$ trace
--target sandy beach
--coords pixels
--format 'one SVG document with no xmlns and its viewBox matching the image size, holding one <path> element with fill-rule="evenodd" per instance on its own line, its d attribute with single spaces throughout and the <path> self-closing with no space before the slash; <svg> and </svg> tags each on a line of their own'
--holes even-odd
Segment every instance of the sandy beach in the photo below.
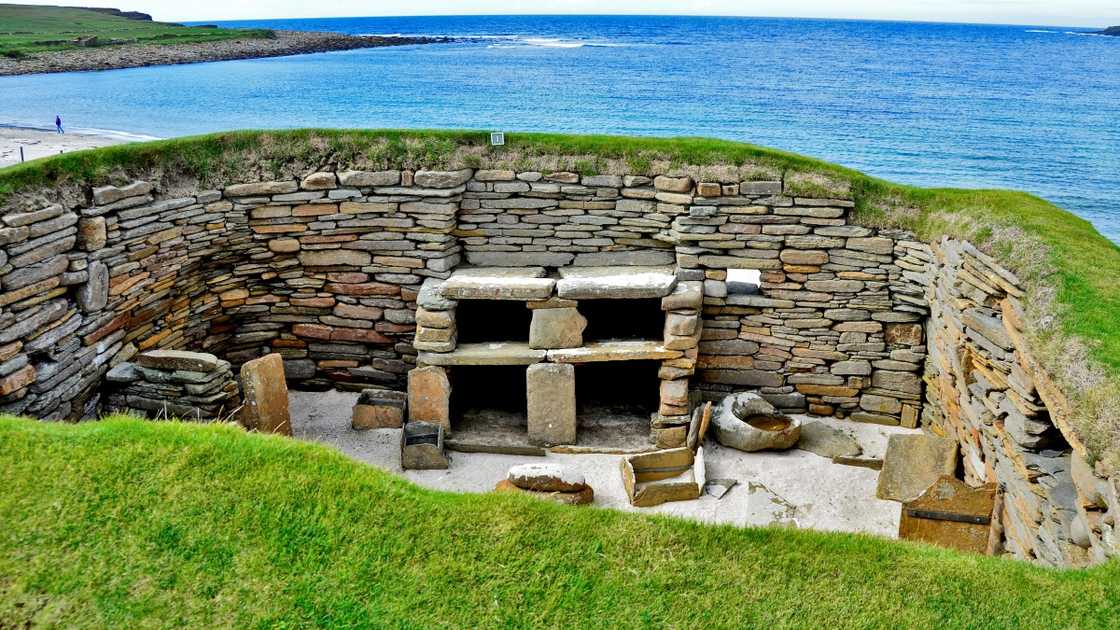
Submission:
<svg viewBox="0 0 1120 630">
<path fill-rule="evenodd" d="M 21 147 L 23 151 L 22 160 L 27 161 L 67 152 L 132 142 L 156 139 L 151 137 L 118 132 L 82 129 L 67 130 L 66 134 L 58 134 L 53 129 L 13 126 L 0 123 L 0 168 L 21 163 Z"/>
</svg>

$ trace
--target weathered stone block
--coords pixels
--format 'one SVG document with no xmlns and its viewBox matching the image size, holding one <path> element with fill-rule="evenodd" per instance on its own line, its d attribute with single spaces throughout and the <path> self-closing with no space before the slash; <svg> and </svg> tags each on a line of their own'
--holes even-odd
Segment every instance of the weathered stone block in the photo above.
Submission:
<svg viewBox="0 0 1120 630">
<path fill-rule="evenodd" d="M 351 187 L 397 186 L 400 182 L 402 172 L 394 170 L 371 172 L 365 171 L 346 171 L 338 173 L 339 181 L 342 186 Z"/>
<path fill-rule="evenodd" d="M 89 264 L 87 281 L 78 288 L 76 295 L 78 303 L 84 312 L 89 313 L 99 311 L 107 305 L 109 294 L 109 271 L 107 266 L 100 261 L 95 260 Z"/>
<path fill-rule="evenodd" d="M 404 425 L 407 397 L 406 393 L 391 390 L 369 389 L 363 391 L 353 410 L 352 419 L 352 429 L 361 430 L 380 428 L 400 428 Z"/>
<path fill-rule="evenodd" d="M 79 220 L 78 225 L 78 238 L 77 243 L 84 251 L 91 252 L 99 250 L 105 246 L 107 241 L 107 236 L 106 221 L 104 217 L 87 217 Z"/>
<path fill-rule="evenodd" d="M 143 352 L 134 357 L 133 361 L 140 366 L 154 369 L 169 370 L 178 370 L 207 373 L 229 368 L 228 362 L 222 360 L 211 354 L 176 350 L 157 349 Z"/>
<path fill-rule="evenodd" d="M 628 299 L 661 298 L 670 294 L 678 281 L 672 268 L 640 268 L 583 267 L 560 269 L 561 279 L 556 284 L 557 294 L 562 298 L 579 300 L 584 299 Z"/>
<path fill-rule="evenodd" d="M 586 328 L 587 321 L 576 308 L 558 308 L 554 309 L 533 309 L 529 335 L 529 347 L 535 349 L 559 349 L 580 347 L 583 343 L 583 332 Z"/>
<path fill-rule="evenodd" d="M 955 441 L 924 434 L 916 435 L 896 435 L 889 437 L 883 468 L 880 474 L 876 494 L 879 499 L 898 501 L 910 501 L 918 497 L 942 476 L 954 476 L 956 468 L 958 447 Z"/>
<path fill-rule="evenodd" d="M 449 460 L 445 452 L 444 441 L 445 430 L 443 425 L 419 421 L 412 421 L 404 425 L 401 435 L 401 465 L 404 470 L 430 470 L 447 469 L 449 465 Z"/>
<path fill-rule="evenodd" d="M 317 172 L 307 176 L 300 182 L 300 188 L 304 190 L 325 190 L 337 187 L 337 180 L 336 175 L 332 172 Z"/>
<path fill-rule="evenodd" d="M 443 297 L 456 300 L 471 299 L 514 300 L 542 300 L 551 296 L 556 283 L 554 279 L 544 277 L 544 268 L 530 267 L 525 269 L 511 268 L 476 268 L 459 270 L 442 283 L 440 290 Z"/>
<path fill-rule="evenodd" d="M 451 428 L 450 411 L 451 384 L 446 370 L 438 365 L 412 369 L 408 374 L 408 414 L 410 421 L 426 422 L 438 425 L 449 432 Z"/>
<path fill-rule="evenodd" d="M 346 249 L 338 249 L 334 250 L 320 250 L 304 251 L 299 254 L 299 259 L 301 264 L 308 267 L 325 266 L 362 266 L 369 265 L 372 261 L 372 256 L 369 252 Z"/>
<path fill-rule="evenodd" d="M 242 365 L 240 372 L 243 394 L 243 406 L 241 412 L 241 422 L 247 429 L 264 433 L 273 433 L 291 436 L 292 430 L 288 404 L 288 395 L 282 358 L 279 354 L 273 353 L 260 358 L 249 361 Z"/>
<path fill-rule="evenodd" d="M 425 170 L 417 171 L 414 175 L 414 184 L 419 187 L 427 188 L 444 189 L 455 188 L 464 184 L 471 178 L 473 171 L 469 169 L 464 169 L 455 171 L 429 171 Z"/>
<path fill-rule="evenodd" d="M 530 366 L 526 372 L 528 436 L 531 443 L 545 445 L 574 444 L 577 438 L 577 427 L 575 381 L 575 369 L 573 365 L 540 363 Z"/>
<path fill-rule="evenodd" d="M 653 182 L 655 188 L 660 191 L 676 193 L 686 193 L 691 191 L 692 187 L 692 179 L 689 177 L 680 177 L 656 176 Z"/>
<path fill-rule="evenodd" d="M 577 492 L 584 489 L 587 485 L 583 473 L 556 464 L 544 463 L 517 464 L 509 469 L 507 479 L 516 486 L 523 489 L 541 492 Z"/>
<path fill-rule="evenodd" d="M 902 324 L 887 324 L 884 328 L 884 335 L 887 343 L 892 344 L 915 345 L 920 345 L 923 343 L 924 335 L 922 324 L 909 323 Z"/>
</svg>

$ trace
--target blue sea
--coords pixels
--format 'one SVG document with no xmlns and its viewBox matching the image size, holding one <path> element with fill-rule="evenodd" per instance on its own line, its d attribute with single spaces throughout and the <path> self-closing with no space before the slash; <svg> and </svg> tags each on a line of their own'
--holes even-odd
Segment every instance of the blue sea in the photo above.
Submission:
<svg viewBox="0 0 1120 630">
<path fill-rule="evenodd" d="M 580 16 L 477 16 L 467 17 L 361 18 L 232 22 L 227 26 L 325 30 L 349 33 L 451 36 L 463 40 L 454 44 L 374 49 L 269 59 L 38 76 L 0 78 L 0 123 L 48 125 L 58 111 L 72 127 L 111 129 L 161 137 L 240 128 L 323 127 L 468 128 L 653 135 L 699 135 L 747 141 L 816 156 L 892 180 L 919 185 L 1016 188 L 1034 192 L 1090 220 L 1109 238 L 1120 243 L 1120 39 L 1086 34 L 1091 29 L 1042 27 L 752 18 Z"/>
</svg>

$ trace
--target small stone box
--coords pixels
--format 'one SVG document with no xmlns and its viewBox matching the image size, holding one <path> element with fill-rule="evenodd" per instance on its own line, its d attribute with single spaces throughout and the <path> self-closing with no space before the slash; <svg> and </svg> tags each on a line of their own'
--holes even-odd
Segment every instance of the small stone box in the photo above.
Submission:
<svg viewBox="0 0 1120 630">
<path fill-rule="evenodd" d="M 706 471 L 702 445 L 711 416 L 711 405 L 708 404 L 694 413 L 689 432 L 687 447 L 655 451 L 623 458 L 620 465 L 623 483 L 631 504 L 636 507 L 651 507 L 667 502 L 699 499 L 706 481 Z"/>
<path fill-rule="evenodd" d="M 445 452 L 443 427 L 433 423 L 414 421 L 404 425 L 401 435 L 401 468 L 408 470 L 424 470 L 445 469 L 449 468 L 449 460 Z"/>
<path fill-rule="evenodd" d="M 941 477 L 916 499 L 903 503 L 900 520 L 899 539 L 920 541 L 965 552 L 992 555 L 999 537 L 993 538 L 992 524 L 996 506 L 996 484 L 987 484 L 979 488 L 973 488 L 949 475 Z"/>
<path fill-rule="evenodd" d="M 353 409 L 352 422 L 352 429 L 361 430 L 387 428 L 401 428 L 404 424 L 407 401 L 407 394 L 393 390 L 367 389 L 362 392 L 358 402 Z"/>
</svg>

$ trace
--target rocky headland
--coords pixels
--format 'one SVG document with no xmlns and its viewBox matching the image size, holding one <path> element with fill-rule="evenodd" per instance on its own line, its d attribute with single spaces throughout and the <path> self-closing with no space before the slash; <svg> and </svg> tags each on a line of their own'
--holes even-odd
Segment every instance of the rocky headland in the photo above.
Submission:
<svg viewBox="0 0 1120 630">
<path fill-rule="evenodd" d="M 274 38 L 256 38 L 177 44 L 132 44 L 100 46 L 42 53 L 16 59 L 0 58 L 0 76 L 113 69 L 269 57 L 391 46 L 439 43 L 451 41 L 447 38 L 354 36 L 337 33 L 293 31 L 275 31 Z"/>
<path fill-rule="evenodd" d="M 1116 36 L 1120 37 L 1120 26 L 1113 26 L 1105 29 L 1095 34 L 1103 35 Z"/>
</svg>

